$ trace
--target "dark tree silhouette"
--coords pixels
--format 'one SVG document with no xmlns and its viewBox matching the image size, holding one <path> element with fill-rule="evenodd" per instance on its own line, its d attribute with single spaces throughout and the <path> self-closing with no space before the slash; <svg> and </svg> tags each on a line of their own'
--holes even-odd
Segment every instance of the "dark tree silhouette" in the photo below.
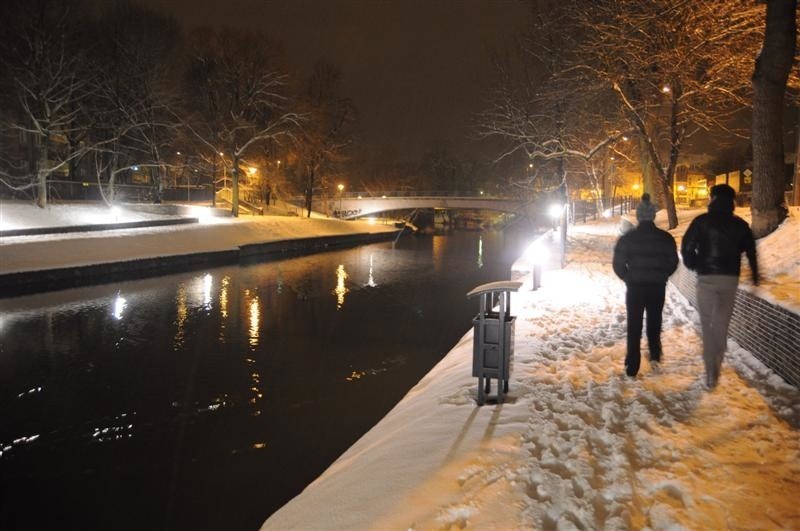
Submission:
<svg viewBox="0 0 800 531">
<path fill-rule="evenodd" d="M 758 55 L 752 79 L 753 91 L 753 116 L 752 137 L 754 174 L 752 204 L 752 227 L 756 237 L 762 237 L 775 230 L 787 215 L 784 192 L 783 112 L 787 81 L 793 64 L 796 47 L 796 20 L 797 0 L 767 0 L 766 27 L 763 46 Z"/>
</svg>

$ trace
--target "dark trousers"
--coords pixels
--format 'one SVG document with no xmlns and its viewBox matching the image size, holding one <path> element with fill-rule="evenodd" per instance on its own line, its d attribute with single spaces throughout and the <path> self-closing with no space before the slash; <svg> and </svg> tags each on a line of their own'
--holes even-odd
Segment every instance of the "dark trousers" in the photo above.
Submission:
<svg viewBox="0 0 800 531">
<path fill-rule="evenodd" d="M 665 297 L 665 284 L 628 284 L 626 295 L 627 317 L 627 353 L 625 361 L 626 373 L 630 376 L 634 376 L 639 372 L 641 358 L 640 347 L 644 313 L 646 312 L 647 316 L 646 332 L 651 361 L 660 361 L 662 352 L 660 336 L 662 321 L 662 313 Z"/>
</svg>

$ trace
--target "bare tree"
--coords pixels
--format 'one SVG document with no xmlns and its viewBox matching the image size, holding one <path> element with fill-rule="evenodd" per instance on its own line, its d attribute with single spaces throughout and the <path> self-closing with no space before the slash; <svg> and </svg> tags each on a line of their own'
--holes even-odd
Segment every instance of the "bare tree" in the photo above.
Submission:
<svg viewBox="0 0 800 531">
<path fill-rule="evenodd" d="M 732 115 L 748 104 L 748 85 L 745 81 L 760 34 L 757 18 L 757 8 L 743 0 L 720 2 L 708 0 L 679 1 L 657 0 L 646 2 L 619 0 L 586 4 L 580 14 L 588 36 L 580 53 L 585 63 L 580 68 L 612 88 L 632 127 L 636 132 L 655 169 L 654 191 L 666 204 L 670 229 L 678 225 L 673 193 L 674 174 L 686 139 L 698 133 L 727 128 Z"/>
<path fill-rule="evenodd" d="M 686 140 L 696 134 L 719 129 L 730 129 L 730 117 L 750 103 L 747 79 L 752 68 L 752 57 L 762 31 L 758 23 L 758 7 L 744 0 L 721 2 L 709 0 L 678 1 L 598 0 L 591 2 L 564 1 L 556 3 L 540 2 L 535 4 L 533 45 L 525 50 L 537 59 L 527 73 L 514 79 L 506 73 L 501 77 L 506 87 L 495 96 L 492 109 L 482 116 L 484 134 L 504 135 L 511 141 L 512 149 L 524 149 L 529 156 L 567 161 L 570 156 L 588 160 L 613 148 L 621 152 L 619 140 L 632 132 L 638 140 L 646 190 L 661 198 L 667 208 L 670 228 L 678 225 L 672 188 L 675 172 Z M 655 175 L 652 181 L 646 175 L 651 166 Z"/>
<path fill-rule="evenodd" d="M 190 113 L 186 124 L 195 140 L 210 155 L 221 153 L 220 162 L 232 175 L 231 203 L 233 216 L 239 215 L 239 184 L 243 159 L 260 151 L 267 145 L 292 136 L 299 123 L 298 113 L 287 111 L 287 79 L 278 67 L 279 46 L 260 33 L 226 30 L 201 29 L 191 36 L 189 42 L 189 60 L 185 80 L 185 97 Z"/>
<path fill-rule="evenodd" d="M 605 199 L 600 184 L 611 154 L 616 150 L 623 154 L 627 149 L 620 145 L 627 136 L 629 127 L 616 107 L 609 87 L 574 66 L 581 64 L 579 53 L 586 31 L 576 16 L 582 3 L 571 0 L 556 2 L 548 0 L 532 3 L 532 25 L 513 51 L 495 57 L 498 80 L 491 96 L 490 106 L 478 115 L 478 131 L 481 136 L 505 139 L 507 148 L 501 153 L 500 159 L 522 151 L 530 168 L 526 174 L 527 184 L 515 183 L 525 188 L 540 190 L 557 189 L 566 197 L 569 181 L 586 177 L 591 183 L 601 210 Z"/>
<path fill-rule="evenodd" d="M 155 201 L 160 201 L 166 167 L 165 151 L 170 150 L 179 123 L 170 110 L 176 105 L 177 95 L 171 73 L 175 68 L 177 51 L 181 36 L 177 21 L 128 2 L 117 2 L 110 7 L 99 20 L 97 40 L 100 44 L 96 59 L 98 74 L 95 78 L 93 100 L 95 111 L 101 118 L 93 132 L 96 142 L 93 149 L 96 161 L 98 182 L 105 176 L 107 191 L 102 194 L 107 203 L 114 200 L 116 179 L 121 174 L 130 172 L 132 168 L 149 169 L 154 181 Z"/>
<path fill-rule="evenodd" d="M 91 93 L 91 87 L 85 68 L 85 43 L 81 42 L 81 27 L 79 23 L 83 18 L 76 2 L 64 0 L 12 0 L 3 3 L 0 13 L 3 23 L 0 30 L 0 64 L 2 68 L 3 90 L 2 129 L 16 137 L 11 153 L 4 153 L 0 175 L 3 184 L 15 190 L 35 190 L 36 204 L 44 208 L 48 202 L 48 181 L 53 175 L 66 172 L 71 162 L 85 155 L 86 147 L 79 141 L 69 143 L 68 138 L 81 138 L 87 123 L 84 105 Z"/>
<path fill-rule="evenodd" d="M 334 66 L 323 62 L 318 62 L 306 83 L 297 105 L 303 117 L 303 125 L 296 138 L 297 170 L 303 187 L 307 214 L 310 218 L 314 191 L 318 185 L 337 175 L 343 162 L 347 159 L 346 150 L 352 144 L 354 131 L 357 119 L 355 108 L 350 100 L 340 94 L 340 73 Z"/>
<path fill-rule="evenodd" d="M 753 123 L 752 138 L 754 175 L 752 205 L 752 223 L 755 236 L 762 237 L 775 230 L 787 215 L 784 193 L 784 153 L 782 136 L 783 130 L 782 120 L 787 81 L 794 61 L 797 33 L 796 24 L 797 0 L 762 0 L 766 5 L 766 28 L 763 45 L 757 57 L 752 79 L 753 93 Z"/>
</svg>

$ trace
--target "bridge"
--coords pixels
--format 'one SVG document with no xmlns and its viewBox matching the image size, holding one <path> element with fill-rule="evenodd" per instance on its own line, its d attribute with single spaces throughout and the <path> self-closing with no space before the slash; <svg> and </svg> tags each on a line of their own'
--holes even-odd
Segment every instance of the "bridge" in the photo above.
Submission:
<svg viewBox="0 0 800 531">
<path fill-rule="evenodd" d="M 312 204 L 312 209 L 342 219 L 350 219 L 375 215 L 384 212 L 398 210 L 431 209 L 478 209 L 514 213 L 529 206 L 530 201 L 521 198 L 484 195 L 470 196 L 460 192 L 421 192 L 417 191 L 403 192 L 394 191 L 377 193 L 361 192 L 347 192 L 324 198 L 315 197 Z M 304 200 L 300 197 L 291 201 L 301 206 Z"/>
</svg>

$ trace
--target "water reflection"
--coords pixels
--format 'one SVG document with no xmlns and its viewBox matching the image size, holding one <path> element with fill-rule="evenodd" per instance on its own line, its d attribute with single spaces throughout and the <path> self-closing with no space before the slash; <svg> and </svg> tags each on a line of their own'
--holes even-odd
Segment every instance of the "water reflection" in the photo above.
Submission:
<svg viewBox="0 0 800 531">
<path fill-rule="evenodd" d="M 116 320 L 121 320 L 127 302 L 125 298 L 124 298 L 118 293 L 115 299 L 113 306 L 113 315 Z"/>
<path fill-rule="evenodd" d="M 184 344 L 185 332 L 185 325 L 188 313 L 185 284 L 181 283 L 178 286 L 176 297 L 176 317 L 174 323 L 176 328 L 173 340 L 173 350 L 177 351 L 181 350 Z"/>
<path fill-rule="evenodd" d="M 478 251 L 477 264 L 478 268 L 482 268 L 484 264 L 483 261 L 483 237 L 479 235 L 478 244 Z"/>
<path fill-rule="evenodd" d="M 204 309 L 209 310 L 211 309 L 211 292 L 213 284 L 213 277 L 209 274 L 207 274 L 202 277 L 203 306 Z"/>
<path fill-rule="evenodd" d="M 226 327 L 226 320 L 228 316 L 228 288 L 230 281 L 230 277 L 226 275 L 221 280 L 221 286 L 219 296 L 220 313 L 221 319 L 219 319 L 219 328 L 218 341 L 223 345 L 226 341 L 225 335 Z"/>
<path fill-rule="evenodd" d="M 223 319 L 228 318 L 228 286 L 230 282 L 230 277 L 226 275 L 222 278 L 221 282 L 220 299 L 220 312 Z M 224 320 L 223 322 L 223 328 L 224 326 Z"/>
<path fill-rule="evenodd" d="M 370 253 L 369 258 L 369 264 L 368 279 L 367 286 L 372 287 L 377 287 L 377 284 L 375 282 L 373 272 L 374 271 L 373 267 L 374 253 Z"/>
<path fill-rule="evenodd" d="M 259 341 L 260 321 L 260 317 L 259 296 L 253 296 L 249 303 L 249 309 L 248 313 L 249 317 L 248 342 L 252 349 L 258 346 Z M 246 290 L 245 295 L 246 299 L 251 297 L 250 290 Z"/>
<path fill-rule="evenodd" d="M 100 427 L 95 427 L 91 435 L 93 442 L 100 443 L 133 438 L 134 425 L 131 421 L 132 417 L 136 415 L 135 411 L 130 414 L 131 418 L 128 418 L 128 413 L 123 413 L 114 417 L 111 425 Z"/>
<path fill-rule="evenodd" d="M 334 292 L 337 298 L 337 310 L 341 309 L 345 300 L 345 296 L 349 291 L 346 286 L 345 282 L 348 277 L 343 264 L 340 264 L 337 268 L 336 272 L 337 282 Z"/>
<path fill-rule="evenodd" d="M 444 265 L 444 258 L 446 241 L 446 237 L 443 235 L 436 234 L 431 237 L 432 243 L 432 259 L 435 273 L 442 273 Z"/>
</svg>

